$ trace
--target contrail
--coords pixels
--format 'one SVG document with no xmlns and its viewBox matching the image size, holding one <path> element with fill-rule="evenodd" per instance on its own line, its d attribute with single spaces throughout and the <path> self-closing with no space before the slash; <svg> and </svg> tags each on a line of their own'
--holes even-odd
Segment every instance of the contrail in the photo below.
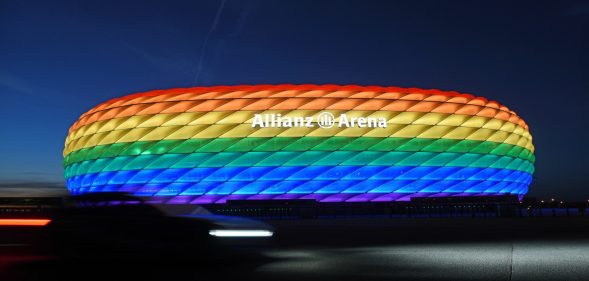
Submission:
<svg viewBox="0 0 589 281">
<path fill-rule="evenodd" d="M 208 43 L 210 37 L 215 30 L 217 26 L 224 7 L 226 2 L 226 0 L 222 0 L 221 3 L 218 8 L 211 27 L 206 35 L 201 48 L 199 59 L 195 76 L 193 85 L 196 85 L 202 70 L 204 57 L 206 51 L 206 47 Z"/>
</svg>

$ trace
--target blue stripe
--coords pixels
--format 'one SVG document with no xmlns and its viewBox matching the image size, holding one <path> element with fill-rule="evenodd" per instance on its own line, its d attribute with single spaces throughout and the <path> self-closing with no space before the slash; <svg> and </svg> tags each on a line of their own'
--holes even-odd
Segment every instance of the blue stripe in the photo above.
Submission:
<svg viewBox="0 0 589 281">
<path fill-rule="evenodd" d="M 421 180 L 393 180 L 389 181 L 375 180 L 360 180 L 334 181 L 312 180 L 310 181 L 244 181 L 212 182 L 157 184 L 136 185 L 132 184 L 95 186 L 72 189 L 72 193 L 77 194 L 90 192 L 123 191 L 145 196 L 207 195 L 288 194 L 303 194 L 378 193 L 384 194 L 389 193 L 478 193 L 485 193 L 496 194 L 500 193 L 525 194 L 528 184 L 515 182 L 470 180 L 460 181 L 451 180 L 443 181 Z"/>
<path fill-rule="evenodd" d="M 67 185 L 70 190 L 95 190 L 102 189 L 115 190 L 124 187 L 124 191 L 146 190 L 150 192 L 168 195 L 186 193 L 194 195 L 210 193 L 217 194 L 275 194 L 288 193 L 389 192 L 399 190 L 403 192 L 502 192 L 513 187 L 512 183 L 528 185 L 531 181 L 531 174 L 515 170 L 487 168 L 430 167 L 364 166 L 326 166 L 280 167 L 235 167 L 176 169 L 160 169 L 132 171 L 104 172 L 73 177 L 68 179 Z"/>
</svg>

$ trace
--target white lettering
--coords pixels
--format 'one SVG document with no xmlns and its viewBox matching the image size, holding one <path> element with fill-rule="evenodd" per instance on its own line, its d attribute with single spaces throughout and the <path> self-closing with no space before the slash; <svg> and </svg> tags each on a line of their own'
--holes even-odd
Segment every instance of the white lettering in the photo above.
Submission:
<svg viewBox="0 0 589 281">
<path fill-rule="evenodd" d="M 265 127 L 264 126 L 261 114 L 254 114 L 254 118 L 253 120 L 252 127 L 255 128 L 256 126 L 256 125 L 260 127 L 261 128 Z"/>
<path fill-rule="evenodd" d="M 313 120 L 313 118 L 311 117 L 306 117 L 306 124 L 305 126 L 310 128 L 313 127 L 314 127 Z"/>
<path fill-rule="evenodd" d="M 380 119 L 379 117 L 378 126 L 380 128 L 386 128 L 387 126 L 387 121 L 386 119 L 381 117 Z"/>
<path fill-rule="evenodd" d="M 283 128 L 304 127 L 311 128 L 315 127 L 315 122 L 323 125 L 319 128 L 330 128 L 331 126 L 328 121 L 333 122 L 330 124 L 334 124 L 333 116 L 331 113 L 324 113 L 320 119 L 322 120 L 316 120 L 312 117 L 297 117 L 283 116 L 280 114 L 259 114 L 255 113 L 252 122 L 252 129 L 257 127 L 262 128 Z M 348 117 L 346 113 L 342 113 L 339 118 L 337 123 L 339 127 L 351 128 L 355 127 L 360 128 L 387 128 L 387 122 L 386 118 L 364 117 Z M 331 116 L 330 118 L 326 118 L 326 116 Z M 333 120 L 333 121 L 327 120 L 329 119 Z"/>
</svg>

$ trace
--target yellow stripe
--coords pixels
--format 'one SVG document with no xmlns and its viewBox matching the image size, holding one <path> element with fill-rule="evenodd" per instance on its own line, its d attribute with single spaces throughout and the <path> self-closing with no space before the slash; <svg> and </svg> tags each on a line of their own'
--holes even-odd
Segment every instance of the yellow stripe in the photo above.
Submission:
<svg viewBox="0 0 589 281">
<path fill-rule="evenodd" d="M 331 112 L 335 117 L 345 112 L 348 117 L 371 117 L 387 119 L 388 126 L 400 124 L 427 125 L 459 126 L 473 128 L 482 128 L 503 131 L 520 135 L 530 140 L 532 137 L 526 129 L 516 124 L 504 120 L 468 115 L 434 113 L 412 112 L 374 111 L 359 111 L 315 110 L 269 110 L 258 113 L 267 114 L 281 114 L 285 117 L 295 117 L 312 116 L 316 120 L 316 115 L 323 111 Z M 165 114 L 145 115 L 111 119 L 97 122 L 82 127 L 68 135 L 66 139 L 66 145 L 75 140 L 98 133 L 137 128 L 147 128 L 194 125 L 231 124 L 251 124 L 254 114 L 259 112 L 249 111 L 230 111 L 226 112 L 194 112 Z"/>
<path fill-rule="evenodd" d="M 71 142 L 65 147 L 64 154 L 66 155 L 73 151 L 98 145 L 104 145 L 119 142 L 151 141 L 160 140 L 198 138 L 212 138 L 277 137 L 328 136 L 357 137 L 363 136 L 370 137 L 432 138 L 464 139 L 513 144 L 526 148 L 533 152 L 534 148 L 530 139 L 515 133 L 483 128 L 475 128 L 451 126 L 413 125 L 390 124 L 385 128 L 337 128 L 325 129 L 316 127 L 312 128 L 252 128 L 250 124 L 218 124 L 208 125 L 202 124 L 183 126 L 145 127 L 102 132 L 86 136 Z"/>
</svg>

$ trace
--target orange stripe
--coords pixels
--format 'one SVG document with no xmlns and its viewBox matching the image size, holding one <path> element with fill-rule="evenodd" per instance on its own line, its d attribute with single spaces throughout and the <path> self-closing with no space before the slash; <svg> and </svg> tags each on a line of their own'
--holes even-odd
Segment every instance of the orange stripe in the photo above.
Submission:
<svg viewBox="0 0 589 281">
<path fill-rule="evenodd" d="M 141 93 L 133 94 L 118 98 L 113 99 L 99 105 L 86 113 L 93 113 L 94 111 L 103 110 L 112 106 L 120 106 L 129 101 L 138 102 L 136 99 L 143 98 L 149 98 L 150 102 L 164 101 L 178 95 L 182 95 L 188 93 L 192 94 L 192 99 L 196 98 L 201 99 L 210 99 L 219 98 L 232 92 L 244 92 L 240 97 L 244 97 L 250 95 L 254 92 L 267 91 L 262 95 L 257 95 L 258 98 L 269 97 L 279 92 L 290 91 L 292 97 L 300 91 L 331 92 L 338 91 L 349 92 L 345 95 L 339 97 L 349 97 L 358 93 L 368 91 L 385 93 L 392 92 L 394 95 L 399 93 L 406 94 L 419 95 L 423 98 L 427 95 L 440 95 L 450 97 L 461 97 L 467 99 L 478 99 L 487 102 L 487 99 L 453 91 L 444 91 L 433 89 L 407 88 L 391 87 L 369 86 L 345 85 L 346 86 L 334 85 L 293 85 L 286 84 L 282 85 L 254 85 L 219 86 L 205 87 L 181 88 L 162 90 L 157 90 Z M 313 95 L 313 97 L 318 97 L 326 93 L 319 95 Z"/>
</svg>

